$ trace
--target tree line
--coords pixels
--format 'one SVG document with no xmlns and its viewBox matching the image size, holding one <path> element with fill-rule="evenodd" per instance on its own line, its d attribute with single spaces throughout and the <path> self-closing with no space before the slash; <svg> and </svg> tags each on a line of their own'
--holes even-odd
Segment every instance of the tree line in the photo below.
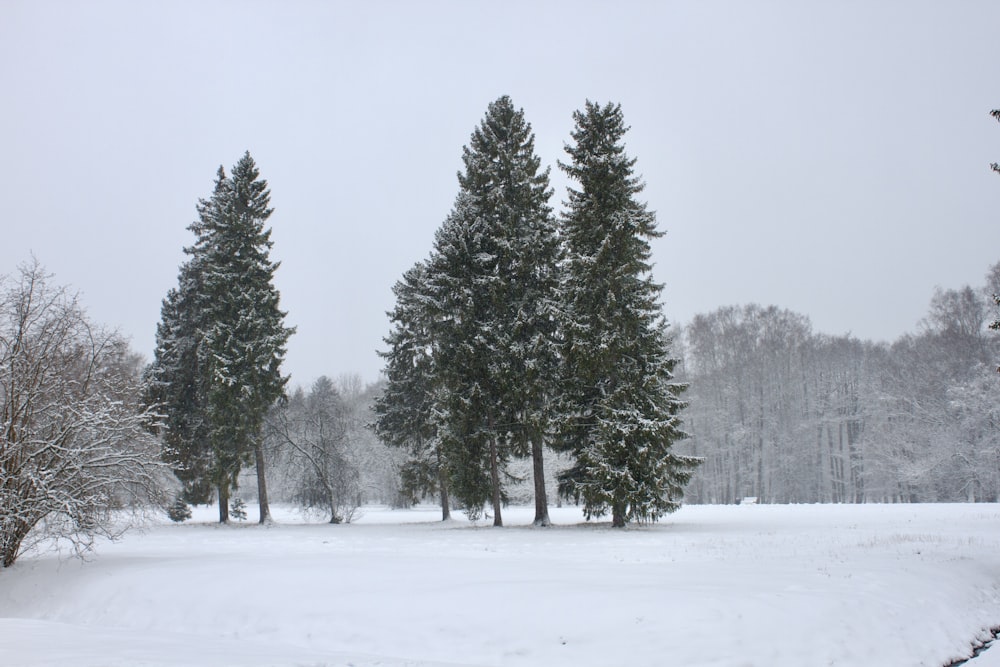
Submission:
<svg viewBox="0 0 1000 667">
<path fill-rule="evenodd" d="M 984 287 L 936 290 L 917 333 L 904 335 L 891 344 L 813 333 L 807 317 L 774 307 L 749 306 L 724 308 L 696 317 L 682 330 L 683 363 L 680 374 L 691 386 L 686 422 L 690 436 L 684 451 L 706 458 L 688 488 L 689 502 L 728 503 L 752 496 L 760 502 L 867 502 L 998 501 L 1000 494 L 1000 377 L 996 371 L 1000 342 L 989 330 L 996 294 L 1000 294 L 1000 266 L 990 269 Z"/>
<path fill-rule="evenodd" d="M 689 502 L 728 503 L 751 497 L 760 502 L 921 502 L 944 501 L 997 502 L 1000 498 L 1000 389 L 1000 341 L 990 331 L 1000 330 L 1000 263 L 990 269 L 981 288 L 937 289 L 919 331 L 889 344 L 814 333 L 807 317 L 774 307 L 729 307 L 695 317 L 679 337 L 682 378 L 691 384 L 686 422 L 691 438 L 684 443 L 685 452 L 705 458 L 687 490 Z M 989 114 L 1000 122 L 1000 109 Z M 1000 173 L 995 162 L 989 168 Z"/>
</svg>

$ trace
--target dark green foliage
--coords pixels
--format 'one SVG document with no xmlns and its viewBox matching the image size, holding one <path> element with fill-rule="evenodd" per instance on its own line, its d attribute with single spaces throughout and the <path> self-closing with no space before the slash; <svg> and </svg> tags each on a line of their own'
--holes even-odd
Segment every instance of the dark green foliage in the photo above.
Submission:
<svg viewBox="0 0 1000 667">
<path fill-rule="evenodd" d="M 163 457 L 183 484 L 182 499 L 197 504 L 210 502 L 213 486 L 209 471 L 213 464 L 213 454 L 210 443 L 210 422 L 208 416 L 208 374 L 203 365 L 202 333 L 208 322 L 207 300 L 204 287 L 204 253 L 195 246 L 184 250 L 191 258 L 180 267 L 177 287 L 170 290 L 161 306 L 161 320 L 157 326 L 154 360 L 148 371 L 147 400 L 164 413 Z M 197 222 L 188 227 L 197 233 L 202 225 Z M 221 172 L 216 187 L 217 192 L 225 178 Z M 199 204 L 199 214 L 203 213 L 205 202 Z"/>
<path fill-rule="evenodd" d="M 208 299 L 208 321 L 203 333 L 202 364 L 209 377 L 207 397 L 211 425 L 210 436 L 214 458 L 211 477 L 215 486 L 233 488 L 240 469 L 250 462 L 268 409 L 283 393 L 287 379 L 279 373 L 287 341 L 293 330 L 283 326 L 284 313 L 279 309 L 279 295 L 272 282 L 278 264 L 269 261 L 268 252 L 273 245 L 265 222 L 273 211 L 269 207 L 270 192 L 248 153 L 233 168 L 231 177 L 218 186 L 212 200 L 206 203 L 201 230 L 205 255 L 204 293 Z"/>
<path fill-rule="evenodd" d="M 403 484 L 414 491 L 440 490 L 445 517 L 448 491 L 452 493 L 475 515 L 489 502 L 494 506 L 494 523 L 502 524 L 500 507 L 504 501 L 505 468 L 510 457 L 525 455 L 537 442 L 540 466 L 541 439 L 546 429 L 549 387 L 544 380 L 555 377 L 556 352 L 552 344 L 558 264 L 558 239 L 550 208 L 548 172 L 540 170 L 529 125 L 507 96 L 493 102 L 463 151 L 464 171 L 458 174 L 460 189 L 451 213 L 437 233 L 432 257 L 409 270 L 394 289 L 398 303 L 390 315 L 395 326 L 387 341 L 386 390 L 376 404 L 375 431 L 389 444 L 408 447 L 413 455 Z"/>
<path fill-rule="evenodd" d="M 269 260 L 270 230 L 263 226 L 273 210 L 269 208 L 270 193 L 248 152 L 234 167 L 228 179 L 220 166 L 212 196 L 198 203 L 198 220 L 189 227 L 196 237 L 195 245 L 184 250 L 191 258 L 181 267 L 178 287 L 164 299 L 155 359 L 150 372 L 151 381 L 150 399 L 161 407 L 166 418 L 164 458 L 169 461 L 184 484 L 184 497 L 191 502 L 206 502 L 213 487 L 219 490 L 221 521 L 226 519 L 227 498 L 242 467 L 250 463 L 259 447 L 263 421 L 269 407 L 282 395 L 287 378 L 281 376 L 280 367 L 292 329 L 285 327 L 273 278 L 278 265 Z M 266 502 L 262 502 L 262 520 L 266 513 Z M 263 462 L 257 457 L 258 473 Z"/>
<path fill-rule="evenodd" d="M 584 500 L 588 517 L 612 512 L 614 525 L 654 519 L 678 507 L 683 488 L 698 460 L 673 454 L 670 446 L 680 438 L 681 385 L 672 381 L 674 364 L 659 303 L 661 288 L 649 278 L 650 239 L 658 236 L 654 216 L 633 198 L 642 188 L 620 143 L 625 130 L 618 107 L 588 105 L 585 113 L 577 113 L 576 145 L 567 149 L 574 162 L 563 168 L 581 187 L 572 191 L 560 234 L 549 207 L 548 171 L 541 171 L 529 125 L 506 96 L 493 103 L 464 151 L 456 204 L 438 232 L 431 257 L 408 272 L 396 287 L 397 307 L 390 315 L 396 327 L 387 340 L 387 388 L 377 407 L 376 429 L 388 443 L 410 446 L 415 455 L 405 472 L 408 489 L 430 489 L 434 464 L 446 471 L 451 491 L 472 516 L 478 516 L 489 501 L 499 526 L 509 459 L 532 455 L 536 486 L 536 524 L 548 523 L 541 444 L 557 434 L 562 448 L 575 454 L 576 464 L 562 476 L 562 492 Z M 416 443 L 433 443 L 434 460 L 425 455 L 432 449 Z"/>
<path fill-rule="evenodd" d="M 246 520 L 247 516 L 246 511 L 246 503 L 239 497 L 235 497 L 230 501 L 229 515 L 233 518 L 239 521 Z"/>
<path fill-rule="evenodd" d="M 992 330 L 1000 330 L 1000 318 L 998 318 L 989 325 Z M 995 162 L 990 165 L 993 171 L 1000 173 L 1000 163 Z M 1000 122 L 1000 109 L 991 111 L 991 115 Z M 995 304 L 1000 308 L 1000 295 L 994 293 L 993 297 Z M 997 371 L 1000 371 L 999 367 Z"/>
<path fill-rule="evenodd" d="M 439 468 L 428 461 L 416 459 L 412 459 L 403 464 L 400 470 L 400 506 L 409 507 L 419 502 L 422 497 L 439 493 Z"/>
<path fill-rule="evenodd" d="M 385 373 L 387 381 L 386 387 L 375 403 L 376 421 L 372 426 L 383 441 L 391 445 L 419 450 L 434 439 L 435 427 L 430 417 L 434 388 L 434 372 L 431 352 L 430 325 L 426 291 L 426 263 L 420 262 L 404 273 L 403 278 L 392 288 L 397 304 L 388 314 L 395 329 L 384 339 L 390 350 L 379 353 L 386 361 Z"/>
<path fill-rule="evenodd" d="M 384 390 L 374 403 L 375 421 L 370 425 L 381 440 L 391 446 L 406 449 L 412 457 L 401 472 L 403 492 L 413 503 L 425 494 L 440 493 L 443 519 L 448 519 L 450 515 L 445 467 L 436 422 L 433 418 L 437 384 L 430 329 L 430 311 L 426 277 L 427 265 L 420 261 L 406 272 L 393 288 L 397 303 L 389 315 L 394 330 L 384 339 L 389 349 L 379 354 L 386 360 Z"/>
<path fill-rule="evenodd" d="M 493 504 L 495 525 L 502 525 L 500 510 L 504 495 L 504 470 L 510 457 L 527 455 L 530 441 L 541 437 L 547 418 L 547 371 L 555 366 L 555 353 L 550 339 L 554 329 L 558 240 L 548 200 L 551 194 L 547 170 L 540 170 L 540 160 L 534 153 L 534 138 L 523 114 L 506 95 L 493 102 L 463 151 L 464 171 L 458 174 L 460 191 L 451 214 L 437 234 L 434 251 L 427 268 L 431 333 L 440 391 L 439 432 L 455 494 L 467 508 L 481 507 L 488 500 Z"/>
<path fill-rule="evenodd" d="M 473 228 L 478 222 L 463 190 L 454 209 L 438 234 L 428 273 L 430 286 L 434 297 L 431 317 L 434 361 L 439 391 L 435 397 L 434 415 L 438 426 L 438 434 L 448 467 L 451 491 L 465 508 L 481 508 L 491 497 L 489 469 L 492 463 L 502 465 L 494 431 L 491 427 L 497 420 L 495 411 L 498 407 L 489 366 L 495 361 L 494 330 L 492 325 L 493 297 L 489 290 L 495 282 L 487 265 L 494 256 L 482 247 L 488 243 L 488 235 L 480 230 L 478 238 Z M 490 451 L 496 452 L 496 458 L 491 460 Z"/>
<path fill-rule="evenodd" d="M 678 415 L 684 405 L 679 396 L 684 387 L 672 381 L 674 364 L 660 304 L 661 286 L 652 281 L 649 240 L 663 235 L 655 227 L 655 215 L 634 197 L 644 188 L 633 172 L 635 161 L 625 154 L 622 138 L 627 130 L 618 105 L 599 106 L 588 101 L 584 110 L 574 113 L 573 144 L 565 148 L 573 161 L 561 166 L 580 189 L 569 189 L 568 211 L 561 220 L 567 255 L 560 320 L 563 337 L 564 381 L 561 397 L 561 446 L 575 455 L 575 465 L 561 476 L 561 492 L 584 502 L 587 516 L 601 516 L 611 510 L 613 524 L 620 527 L 629 521 L 649 521 L 678 508 L 682 492 L 699 460 L 672 453 L 671 444 L 684 437 Z"/>
<path fill-rule="evenodd" d="M 180 523 L 192 517 L 192 513 L 189 506 L 180 495 L 175 500 L 175 501 L 167 510 L 167 515 L 172 521 Z"/>
</svg>

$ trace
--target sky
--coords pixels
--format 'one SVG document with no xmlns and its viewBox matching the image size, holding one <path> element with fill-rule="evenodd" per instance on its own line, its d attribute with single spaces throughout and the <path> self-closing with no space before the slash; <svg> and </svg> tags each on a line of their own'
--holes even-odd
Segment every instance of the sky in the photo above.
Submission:
<svg viewBox="0 0 1000 667">
<path fill-rule="evenodd" d="M 624 143 L 647 187 L 642 195 L 666 236 L 653 242 L 654 279 L 664 284 L 663 313 L 676 325 L 729 304 L 777 305 L 809 316 L 815 331 L 888 342 L 917 329 L 936 287 L 980 286 L 1000 255 L 1000 177 L 988 165 L 1000 159 L 1000 126 L 988 113 L 1000 106 L 999 3 L 993 0 L 946 3 L 914 0 L 785 2 L 392 1 L 350 2 L 177 1 L 173 2 L 1 0 L 0 10 L 0 274 L 12 274 L 33 255 L 60 283 L 76 289 L 93 320 L 119 329 L 139 352 L 151 359 L 162 297 L 175 285 L 198 199 L 210 195 L 218 166 L 230 167 L 248 150 L 272 189 L 272 259 L 282 262 L 275 279 L 293 335 L 284 365 L 293 385 L 307 385 L 321 375 L 378 379 L 394 284 L 408 267 L 427 256 L 457 192 L 462 149 L 493 99 L 509 94 L 532 125 L 537 155 L 552 169 L 553 206 L 560 211 L 568 183 L 558 167 L 573 128 L 572 113 L 589 101 L 620 103 L 630 129 Z"/>
</svg>

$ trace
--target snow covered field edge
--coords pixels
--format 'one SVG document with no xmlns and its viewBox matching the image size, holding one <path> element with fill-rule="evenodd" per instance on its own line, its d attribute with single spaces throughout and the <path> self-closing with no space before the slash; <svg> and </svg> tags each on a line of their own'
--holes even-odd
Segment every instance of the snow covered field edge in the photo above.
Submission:
<svg viewBox="0 0 1000 667">
<path fill-rule="evenodd" d="M 971 644 L 1000 622 L 1000 506 L 980 505 L 688 506 L 656 525 L 614 531 L 605 523 L 584 523 L 578 508 L 553 509 L 553 528 L 532 528 L 530 508 L 505 508 L 506 529 L 495 529 L 461 519 L 441 524 L 433 507 L 401 512 L 368 507 L 352 525 L 309 524 L 293 511 L 276 508 L 277 524 L 265 528 L 251 522 L 223 527 L 212 523 L 212 508 L 198 508 L 194 521 L 178 525 L 165 521 L 100 548 L 86 563 L 46 554 L 30 555 L 0 574 L 0 664 L 29 667 L 70 664 L 90 667 L 223 665 L 437 667 L 445 665 L 532 665 L 774 667 L 820 665 L 938 666 L 971 654 Z M 974 667 L 1000 666 L 994 647 L 966 665 Z"/>
</svg>

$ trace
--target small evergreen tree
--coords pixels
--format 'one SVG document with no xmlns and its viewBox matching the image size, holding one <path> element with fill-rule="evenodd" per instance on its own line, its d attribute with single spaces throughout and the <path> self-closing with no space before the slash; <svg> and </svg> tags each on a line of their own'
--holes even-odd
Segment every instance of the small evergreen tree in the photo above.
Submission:
<svg viewBox="0 0 1000 667">
<path fill-rule="evenodd" d="M 575 464 L 561 476 L 561 493 L 583 500 L 586 517 L 601 516 L 611 510 L 613 526 L 620 527 L 631 521 L 652 521 L 677 509 L 685 486 L 699 460 L 672 452 L 673 443 L 684 437 L 678 416 L 684 404 L 679 397 L 683 387 L 671 380 L 676 361 L 670 354 L 666 325 L 659 302 L 662 287 L 650 279 L 650 239 L 663 235 L 655 227 L 655 215 L 634 198 L 644 187 L 633 171 L 635 160 L 626 156 L 622 140 L 627 128 L 619 105 L 600 106 L 588 101 L 583 111 L 574 112 L 573 144 L 565 148 L 573 161 L 559 165 L 580 189 L 569 188 L 568 210 L 561 219 L 567 255 L 560 323 L 563 337 L 564 381 L 560 397 L 563 446 L 575 455 Z"/>
<path fill-rule="evenodd" d="M 239 521 L 243 521 L 247 518 L 245 502 L 239 497 L 233 497 L 230 503 L 229 512 L 231 517 Z"/>
<path fill-rule="evenodd" d="M 178 495 L 175 500 L 175 501 L 167 510 L 168 517 L 173 521 L 179 523 L 191 518 L 192 514 L 190 507 L 188 505 L 180 495 Z"/>
</svg>

